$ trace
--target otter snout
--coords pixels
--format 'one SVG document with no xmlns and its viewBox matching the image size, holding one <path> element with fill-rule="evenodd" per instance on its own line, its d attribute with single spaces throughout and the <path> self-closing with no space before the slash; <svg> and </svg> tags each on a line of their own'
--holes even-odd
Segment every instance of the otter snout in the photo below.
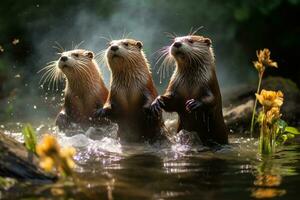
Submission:
<svg viewBox="0 0 300 200">
<path fill-rule="evenodd" d="M 65 62 L 69 59 L 68 58 L 67 56 L 62 56 L 60 59 L 60 61 Z"/>
<path fill-rule="evenodd" d="M 110 47 L 110 50 L 115 52 L 116 51 L 120 48 L 116 45 L 114 45 Z"/>
<path fill-rule="evenodd" d="M 183 45 L 182 44 L 181 42 L 175 42 L 173 45 L 174 47 L 179 48 Z"/>
</svg>

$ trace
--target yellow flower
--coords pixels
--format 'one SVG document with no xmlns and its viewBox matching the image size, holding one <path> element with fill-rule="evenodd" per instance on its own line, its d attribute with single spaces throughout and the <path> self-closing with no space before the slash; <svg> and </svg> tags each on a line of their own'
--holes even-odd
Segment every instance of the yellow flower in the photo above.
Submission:
<svg viewBox="0 0 300 200">
<path fill-rule="evenodd" d="M 52 171 L 54 164 L 54 162 L 52 158 L 50 157 L 46 157 L 42 159 L 41 159 L 40 163 L 40 167 L 44 169 L 45 171 L 50 172 Z"/>
<path fill-rule="evenodd" d="M 274 67 L 278 68 L 277 62 L 275 62 L 272 60 L 270 58 L 271 53 L 269 49 L 265 48 L 264 49 L 256 52 L 258 58 L 258 62 L 265 66 Z"/>
<path fill-rule="evenodd" d="M 50 154 L 57 153 L 58 153 L 59 149 L 59 146 L 54 136 L 47 134 L 45 134 L 41 143 L 37 145 L 36 150 L 37 154 L 42 157 L 42 156 L 46 156 Z"/>
<path fill-rule="evenodd" d="M 37 145 L 37 154 L 39 155 L 40 159 L 40 166 L 46 171 L 50 172 L 54 168 L 60 172 L 65 175 L 71 175 L 72 171 L 71 170 L 75 165 L 74 160 L 73 162 L 73 157 L 76 153 L 74 148 L 72 147 L 68 147 L 61 149 L 55 137 L 48 134 L 45 134 L 41 143 Z"/>
<path fill-rule="evenodd" d="M 268 123 L 272 124 L 273 121 L 280 118 L 281 116 L 280 112 L 280 108 L 278 107 L 273 107 L 268 111 L 267 111 L 266 115 L 266 119 Z"/>
<path fill-rule="evenodd" d="M 277 62 L 275 62 L 270 59 L 270 55 L 271 53 L 269 49 L 265 48 L 265 49 L 257 51 L 256 52 L 257 57 L 258 59 L 257 61 L 253 61 L 254 66 L 258 71 L 261 76 L 265 70 L 265 67 L 269 66 L 270 67 L 278 67 Z"/>
<path fill-rule="evenodd" d="M 260 94 L 256 94 L 256 97 L 257 99 L 264 108 L 266 112 L 267 111 L 269 110 L 273 107 L 281 107 L 283 103 L 283 93 L 280 91 L 274 92 L 276 91 L 268 91 L 263 89 Z"/>
<path fill-rule="evenodd" d="M 282 180 L 281 176 L 277 175 L 258 175 L 256 178 L 255 182 L 254 180 L 254 185 L 258 186 L 269 187 L 279 186 L 280 185 Z"/>
<path fill-rule="evenodd" d="M 73 160 L 73 156 L 75 155 L 76 151 L 73 147 L 69 147 L 61 149 L 60 154 L 62 158 L 66 160 L 66 162 L 69 167 L 70 168 L 74 168 L 75 164 Z"/>
<path fill-rule="evenodd" d="M 263 64 L 262 63 L 257 61 L 253 61 L 253 63 L 255 67 L 258 71 L 260 74 L 264 72 L 265 68 Z"/>
<path fill-rule="evenodd" d="M 275 188 L 260 188 L 252 190 L 252 194 L 251 196 L 258 199 L 262 199 L 278 197 L 282 196 L 286 194 L 286 190 L 282 190 Z"/>
</svg>

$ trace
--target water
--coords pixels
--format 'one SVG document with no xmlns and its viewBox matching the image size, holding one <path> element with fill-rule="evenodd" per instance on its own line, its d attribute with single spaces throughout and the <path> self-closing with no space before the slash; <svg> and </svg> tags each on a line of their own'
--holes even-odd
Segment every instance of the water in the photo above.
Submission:
<svg viewBox="0 0 300 200">
<path fill-rule="evenodd" d="M 86 132 L 82 131 L 75 131 L 67 134 L 56 131 L 53 127 L 39 126 L 37 130 L 39 134 L 46 132 L 54 133 L 62 146 L 73 146 L 78 150 L 75 159 L 77 164 L 75 181 L 58 182 L 53 184 L 29 183 L 15 183 L 8 188 L 0 190 L 0 199 L 112 199 L 116 200 L 125 199 L 185 199 L 189 200 L 196 199 L 260 199 L 264 198 L 275 199 L 298 199 L 300 175 L 300 145 L 296 144 L 285 146 L 277 150 L 276 154 L 271 158 L 257 156 L 257 140 L 247 138 L 236 134 L 230 135 L 230 145 L 217 149 L 211 150 L 194 141 L 188 140 L 195 137 L 192 133 L 182 132 L 173 138 L 178 144 L 164 144 L 158 143 L 153 145 L 143 144 L 121 145 L 116 136 L 117 126 L 105 127 L 100 130 L 91 129 Z M 18 131 L 5 126 L 6 133 L 17 139 L 23 140 Z"/>
</svg>

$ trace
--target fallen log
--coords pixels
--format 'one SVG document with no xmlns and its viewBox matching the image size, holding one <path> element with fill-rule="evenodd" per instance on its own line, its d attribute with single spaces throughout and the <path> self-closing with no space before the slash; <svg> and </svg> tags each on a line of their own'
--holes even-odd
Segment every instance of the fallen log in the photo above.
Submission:
<svg viewBox="0 0 300 200">
<path fill-rule="evenodd" d="M 38 160 L 37 156 L 33 153 L 28 151 L 27 150 L 24 145 L 2 133 L 0 133 L 0 176 L 4 177 L 8 177 L 15 178 L 19 180 L 25 180 L 23 181 L 30 180 L 41 181 L 52 182 L 57 178 L 53 175 L 49 174 L 45 172 L 39 167 Z"/>
</svg>

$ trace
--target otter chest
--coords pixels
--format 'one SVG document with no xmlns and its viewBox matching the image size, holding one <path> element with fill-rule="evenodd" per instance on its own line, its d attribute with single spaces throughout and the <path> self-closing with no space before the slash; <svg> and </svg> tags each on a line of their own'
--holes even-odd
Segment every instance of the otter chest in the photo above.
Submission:
<svg viewBox="0 0 300 200">
<path fill-rule="evenodd" d="M 85 118 L 85 117 L 89 117 L 93 111 L 94 105 L 95 105 L 91 98 L 84 98 L 77 96 L 73 96 L 71 100 L 71 104 L 72 108 L 71 109 L 74 115 Z M 85 100 L 86 99 L 88 100 Z"/>
<path fill-rule="evenodd" d="M 186 100 L 191 99 L 195 99 L 201 96 L 202 91 L 202 87 L 200 83 L 196 82 L 189 82 L 185 81 L 187 82 L 183 82 L 179 84 L 178 84 L 177 88 L 177 92 L 179 96 L 184 98 Z"/>
<path fill-rule="evenodd" d="M 114 101 L 117 102 L 115 103 L 121 106 L 122 110 L 126 111 L 133 110 L 138 106 L 141 99 L 141 93 L 139 88 L 133 87 L 127 88 L 129 87 L 119 87 L 117 91 L 115 91 L 115 95 L 116 94 Z"/>
</svg>

